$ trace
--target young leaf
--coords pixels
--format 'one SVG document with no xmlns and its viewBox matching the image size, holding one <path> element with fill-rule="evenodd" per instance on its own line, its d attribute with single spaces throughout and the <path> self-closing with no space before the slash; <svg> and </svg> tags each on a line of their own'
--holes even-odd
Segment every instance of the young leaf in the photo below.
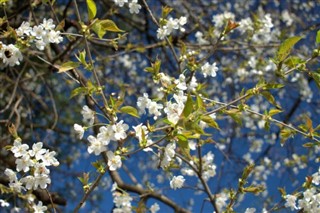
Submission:
<svg viewBox="0 0 320 213">
<path fill-rule="evenodd" d="M 287 128 L 285 128 L 280 131 L 280 135 L 281 141 L 280 140 L 281 146 L 283 146 L 285 142 L 290 138 L 288 137 L 294 137 L 295 133 L 296 132 L 292 130 Z"/>
<path fill-rule="evenodd" d="M 219 129 L 219 125 L 217 123 L 212 117 L 205 115 L 203 116 L 201 116 L 201 120 L 207 124 L 211 127 L 218 129 Z"/>
<path fill-rule="evenodd" d="M 183 155 L 189 158 L 190 158 L 190 150 L 188 140 L 184 135 L 180 134 L 177 135 L 178 141 L 177 141 L 179 148 L 180 146 L 181 152 L 182 150 Z"/>
<path fill-rule="evenodd" d="M 320 44 L 320 30 L 317 31 L 316 39 L 316 43 L 319 44 Z"/>
<path fill-rule="evenodd" d="M 311 75 L 315 82 L 318 88 L 320 89 L 320 73 L 315 72 L 314 71 Z"/>
<path fill-rule="evenodd" d="M 196 109 L 204 110 L 205 109 L 203 100 L 202 99 L 198 94 L 196 97 Z"/>
<path fill-rule="evenodd" d="M 103 20 L 101 20 L 100 23 L 103 30 L 113 32 L 124 32 L 123 30 L 119 29 L 117 25 L 111 20 L 107 19 Z"/>
<path fill-rule="evenodd" d="M 269 115 L 272 116 L 274 115 L 282 112 L 282 110 L 276 109 L 272 109 L 269 111 Z"/>
<path fill-rule="evenodd" d="M 107 30 L 102 29 L 101 22 L 98 20 L 99 21 L 95 21 L 95 22 L 92 26 L 91 28 L 97 35 L 100 39 L 105 35 L 106 31 Z"/>
<path fill-rule="evenodd" d="M 86 0 L 87 5 L 88 9 L 88 16 L 90 21 L 96 16 L 97 10 L 96 5 L 94 1 L 95 0 Z"/>
<path fill-rule="evenodd" d="M 80 66 L 80 63 L 78 62 L 69 61 L 67 62 L 66 62 L 59 66 L 58 71 L 58 73 L 67 72 L 65 71 L 71 70 Z"/>
<path fill-rule="evenodd" d="M 139 117 L 139 116 L 137 111 L 138 110 L 131 106 L 122 106 L 124 107 L 120 108 L 120 112 L 128 114 L 132 116 L 140 118 Z"/>
<path fill-rule="evenodd" d="M 280 107 L 276 102 L 275 99 L 269 91 L 265 91 L 261 92 L 261 95 L 265 97 L 268 101 L 269 102 L 276 107 L 276 108 L 281 109 L 281 105 Z"/>
<path fill-rule="evenodd" d="M 276 58 L 278 62 L 281 62 L 285 60 L 290 53 L 290 52 L 292 48 L 298 41 L 302 39 L 303 38 L 299 36 L 296 36 L 289 38 L 284 41 L 280 46 L 278 50 Z"/>
<path fill-rule="evenodd" d="M 87 92 L 87 88 L 85 87 L 80 87 L 73 89 L 71 93 L 70 98 L 72 98 L 80 94 L 86 94 Z"/>
<path fill-rule="evenodd" d="M 192 113 L 193 109 L 193 101 L 189 93 L 187 99 L 187 100 L 185 104 L 185 106 L 182 113 L 186 118 Z"/>
<path fill-rule="evenodd" d="M 105 20 L 96 20 L 92 26 L 91 27 L 92 30 L 96 33 L 99 38 L 101 38 L 105 35 L 107 31 L 114 32 L 124 32 L 123 30 L 119 29 L 115 23 L 112 21 L 107 19 Z"/>
<path fill-rule="evenodd" d="M 236 109 L 229 109 L 231 110 L 226 110 L 225 113 L 229 115 L 234 121 L 240 125 L 242 125 L 242 117 L 241 119 L 242 112 L 240 110 Z"/>
</svg>

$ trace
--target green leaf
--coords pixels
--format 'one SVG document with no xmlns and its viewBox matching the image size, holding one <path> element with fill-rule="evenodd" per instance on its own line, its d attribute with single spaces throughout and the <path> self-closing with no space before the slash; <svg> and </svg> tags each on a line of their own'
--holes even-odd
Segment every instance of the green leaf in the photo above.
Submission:
<svg viewBox="0 0 320 213">
<path fill-rule="evenodd" d="M 265 91 L 261 92 L 261 95 L 265 97 L 268 101 L 269 102 L 273 105 L 279 109 L 281 109 L 281 106 L 276 103 L 275 99 L 271 94 L 269 91 Z"/>
<path fill-rule="evenodd" d="M 307 148 L 311 148 L 316 144 L 312 142 L 308 142 L 304 144 L 303 143 L 303 147 Z"/>
<path fill-rule="evenodd" d="M 299 64 L 305 63 L 304 62 L 304 60 L 296 56 L 289 56 L 287 60 L 286 59 L 285 64 L 290 68 L 297 68 Z"/>
<path fill-rule="evenodd" d="M 320 73 L 316 72 L 313 72 L 311 75 L 315 82 L 318 88 L 320 89 Z"/>
<path fill-rule="evenodd" d="M 182 115 L 186 118 L 192 113 L 193 109 L 193 101 L 190 95 L 191 94 L 188 94 L 186 102 L 183 110 Z"/>
<path fill-rule="evenodd" d="M 236 109 L 229 109 L 231 110 L 226 110 L 225 113 L 229 115 L 234 121 L 240 125 L 242 125 L 242 117 L 241 119 L 242 112 L 240 110 Z"/>
<path fill-rule="evenodd" d="M 103 20 L 96 20 L 94 24 L 92 25 L 91 29 L 96 33 L 99 38 L 101 38 L 105 35 L 107 31 L 114 32 L 124 32 L 123 30 L 119 29 L 115 23 L 111 20 L 107 19 Z"/>
<path fill-rule="evenodd" d="M 218 129 L 219 129 L 219 125 L 217 123 L 213 118 L 208 115 L 203 115 L 202 117 L 201 115 L 201 120 L 207 124 L 211 127 Z"/>
<path fill-rule="evenodd" d="M 87 88 L 85 87 L 79 87 L 74 89 L 73 89 L 71 93 L 70 98 L 72 98 L 80 94 L 87 94 Z"/>
<path fill-rule="evenodd" d="M 270 122 L 268 121 L 266 121 L 264 127 L 265 130 L 269 131 L 270 129 Z"/>
<path fill-rule="evenodd" d="M 320 30 L 317 31 L 316 39 L 316 43 L 319 44 L 320 44 Z"/>
<path fill-rule="evenodd" d="M 272 116 L 282 112 L 282 110 L 276 109 L 272 109 L 269 111 L 269 115 Z"/>
<path fill-rule="evenodd" d="M 264 187 L 262 185 L 260 186 L 251 186 L 243 188 L 244 193 L 245 192 L 257 194 L 258 193 L 265 191 Z"/>
<path fill-rule="evenodd" d="M 95 0 L 86 0 L 87 5 L 88 9 L 88 16 L 90 21 L 96 16 L 97 10 L 96 5 L 94 1 Z"/>
<path fill-rule="evenodd" d="M 79 181 L 84 185 L 87 185 L 89 181 L 90 173 L 84 173 L 83 172 L 82 177 L 78 177 Z"/>
<path fill-rule="evenodd" d="M 289 38 L 284 41 L 280 46 L 278 50 L 276 58 L 278 62 L 281 62 L 285 60 L 290 53 L 292 48 L 298 41 L 302 39 L 302 37 L 300 36 L 295 36 L 290 38 Z"/>
<path fill-rule="evenodd" d="M 107 19 L 103 20 L 100 21 L 100 22 L 102 29 L 107 30 L 105 31 L 116 32 L 124 32 L 123 30 L 119 29 L 117 25 L 111 20 Z"/>
<path fill-rule="evenodd" d="M 280 143 L 281 141 L 281 146 L 283 146 L 285 142 L 290 138 L 288 137 L 293 137 L 295 135 L 295 131 L 287 128 L 285 128 L 281 130 L 280 133 L 281 140 Z"/>
<path fill-rule="evenodd" d="M 103 29 L 101 25 L 100 21 L 95 21 L 95 22 L 92 26 L 91 28 L 97 35 L 100 39 L 104 37 L 103 36 L 106 34 L 106 30 Z"/>
<path fill-rule="evenodd" d="M 137 109 L 131 106 L 122 106 L 124 107 L 120 108 L 120 112 L 128 114 L 132 116 L 140 118 L 139 117 Z"/>
<path fill-rule="evenodd" d="M 104 173 L 105 171 L 104 165 L 100 162 L 98 161 L 90 163 L 96 168 L 99 173 Z"/>
<path fill-rule="evenodd" d="M 184 142 L 182 143 L 184 144 L 178 144 L 182 146 L 180 147 L 187 148 L 188 147 L 188 143 L 184 143 L 187 142 L 188 142 L 188 138 L 184 135 L 182 134 L 178 134 L 177 137 L 179 140 L 180 141 Z"/>
<path fill-rule="evenodd" d="M 192 157 L 190 155 L 190 149 L 187 137 L 183 136 L 185 135 L 179 134 L 177 136 L 178 140 L 177 142 L 179 147 L 181 150 L 184 156 L 188 157 L 188 158 Z"/>
<path fill-rule="evenodd" d="M 264 89 L 279 89 L 284 87 L 285 85 L 282 84 L 268 83 L 266 84 L 261 88 Z"/>
<path fill-rule="evenodd" d="M 154 69 L 151 67 L 147 67 L 143 70 L 147 72 L 153 73 Z"/>
<path fill-rule="evenodd" d="M 196 97 L 196 109 L 204 110 L 205 109 L 204 104 L 202 99 L 198 94 Z"/>
<path fill-rule="evenodd" d="M 67 71 L 70 70 L 71 70 L 80 66 L 80 63 L 78 62 L 77 62 L 70 61 L 66 62 L 59 66 L 58 71 L 58 73 L 62 73 Z"/>
</svg>

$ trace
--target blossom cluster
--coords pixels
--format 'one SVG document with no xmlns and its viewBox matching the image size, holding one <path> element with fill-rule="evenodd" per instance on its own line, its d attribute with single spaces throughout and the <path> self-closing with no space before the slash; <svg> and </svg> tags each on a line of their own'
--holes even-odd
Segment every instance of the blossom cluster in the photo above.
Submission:
<svg viewBox="0 0 320 213">
<path fill-rule="evenodd" d="M 144 146 L 143 147 L 151 145 L 153 143 L 152 139 L 150 139 L 148 134 L 149 132 L 146 126 L 141 123 L 142 124 L 136 125 L 138 126 L 133 126 L 133 128 L 135 131 L 135 137 L 138 138 L 140 146 Z M 147 152 L 149 151 L 152 151 L 152 149 L 151 147 L 147 147 L 142 150 Z"/>
<path fill-rule="evenodd" d="M 173 143 L 168 143 L 164 150 L 163 156 L 161 162 L 160 166 L 164 169 L 168 166 L 169 166 L 170 163 L 173 159 L 175 155 L 175 152 L 176 146 L 175 142 L 171 142 Z"/>
<path fill-rule="evenodd" d="M 31 150 L 27 144 L 22 144 L 20 138 L 17 138 L 14 143 L 11 149 L 10 149 L 16 159 L 16 171 L 8 168 L 5 171 L 6 176 L 8 177 L 10 182 L 9 185 L 14 191 L 19 192 L 26 189 L 29 190 L 35 190 L 39 188 L 46 189 L 51 180 L 49 175 L 51 171 L 46 167 L 51 166 L 58 166 L 59 164 L 58 160 L 55 158 L 56 152 L 47 150 L 43 148 L 43 142 L 34 143 Z M 19 180 L 17 176 L 17 172 L 23 172 L 24 176 Z"/>
<path fill-rule="evenodd" d="M 171 35 L 171 33 L 175 30 L 180 30 L 181 32 L 185 32 L 185 28 L 183 27 L 187 22 L 187 18 L 183 16 L 178 19 L 173 19 L 171 16 L 168 20 L 164 20 L 166 23 L 162 26 L 158 28 L 157 33 L 157 38 L 161 40 L 162 40 L 167 36 Z"/>
<path fill-rule="evenodd" d="M 101 126 L 99 129 L 99 132 L 96 137 L 92 135 L 88 135 L 87 139 L 89 143 L 87 150 L 90 154 L 93 153 L 96 155 L 100 155 L 103 152 L 107 151 L 108 162 L 109 170 L 113 171 L 121 167 L 122 164 L 120 155 L 116 155 L 112 151 L 108 151 L 107 147 L 111 141 L 117 141 L 125 139 L 127 136 L 126 132 L 130 127 L 122 120 L 112 125 Z M 87 122 L 92 125 L 94 121 L 95 112 L 85 105 L 81 112 L 83 116 L 83 120 Z M 85 128 L 78 124 L 74 124 L 74 129 L 78 135 L 81 140 L 84 134 Z"/>
<path fill-rule="evenodd" d="M 184 109 L 187 98 L 185 91 L 189 90 L 193 92 L 198 85 L 197 80 L 193 75 L 191 80 L 187 85 L 187 80 L 185 74 L 180 74 L 178 79 L 173 79 L 169 76 L 163 73 L 158 73 L 158 77 L 162 86 L 159 90 L 164 90 L 164 88 L 170 88 L 173 84 L 176 88 L 176 92 L 172 95 L 173 99 L 166 102 L 165 107 L 161 104 L 157 103 L 157 102 L 150 99 L 148 94 L 146 93 L 143 94 L 143 97 L 138 97 L 137 104 L 138 109 L 140 114 L 145 114 L 147 108 L 150 115 L 154 115 L 155 120 L 162 115 L 161 110 L 163 109 L 168 119 L 171 123 L 175 125 L 178 121 L 183 110 Z"/>
<path fill-rule="evenodd" d="M 274 26 L 273 22 L 272 24 L 272 19 L 270 14 L 266 14 L 253 22 L 252 18 L 248 17 L 242 19 L 238 22 L 239 26 L 236 30 L 239 30 L 241 34 L 247 33 L 251 34 L 253 33 L 252 39 L 253 41 L 258 43 L 263 42 L 270 42 L 270 41 L 275 39 L 276 38 L 273 34 L 272 30 Z M 228 21 L 235 21 L 235 14 L 231 12 L 227 11 L 226 12 L 219 14 L 217 14 L 212 17 L 212 21 L 217 29 L 221 29 L 227 22 Z M 290 25 L 292 20 L 289 16 L 289 14 L 288 13 L 284 13 L 283 12 L 282 17 L 287 24 Z M 202 38 L 203 34 L 201 32 L 197 32 L 197 39 L 199 43 L 205 44 L 208 42 Z M 215 31 L 215 33 L 218 37 L 218 31 Z"/>
<path fill-rule="evenodd" d="M 30 44 L 34 43 L 39 50 L 43 50 L 48 44 L 53 43 L 60 43 L 64 39 L 60 35 L 60 31 L 54 30 L 55 26 L 52 19 L 43 19 L 43 21 L 40 25 L 36 25 L 31 27 L 29 22 L 23 22 L 20 27 L 15 30 L 17 37 L 20 38 L 21 43 Z M 22 54 L 20 50 L 17 45 L 11 44 L 7 45 L 0 42 L 0 58 L 2 61 L 3 66 L 12 66 L 19 65 L 23 58 Z"/>
<path fill-rule="evenodd" d="M 166 108 L 165 106 L 164 111 L 167 115 L 168 120 L 173 124 L 177 124 L 179 120 L 181 114 L 184 108 L 187 98 L 181 90 L 177 93 L 179 94 L 174 94 L 173 97 L 176 102 L 176 103 L 171 102 L 173 101 L 168 101 L 166 104 Z"/>
<path fill-rule="evenodd" d="M 20 27 L 16 30 L 17 36 L 23 39 L 23 40 L 27 40 L 30 44 L 34 43 L 39 50 L 44 50 L 44 49 L 48 44 L 53 43 L 58 43 L 62 42 L 63 38 L 61 37 L 60 32 L 55 30 L 55 24 L 54 24 L 52 19 L 48 19 L 44 18 L 42 23 L 38 25 L 31 27 L 29 22 L 23 22 Z"/>
<path fill-rule="evenodd" d="M 114 183 L 111 190 L 113 196 L 113 200 L 115 207 L 113 210 L 113 213 L 130 213 L 132 212 L 132 208 L 131 204 L 132 198 L 128 193 L 122 193 L 118 191 L 116 191 L 117 187 L 117 185 L 118 184 Z"/>
<path fill-rule="evenodd" d="M 153 118 L 156 120 L 160 115 L 161 117 L 161 112 L 159 110 L 163 109 L 163 105 L 161 104 L 159 104 L 155 101 L 153 101 L 149 98 L 147 93 L 144 93 L 143 96 L 138 98 L 137 105 L 139 109 L 139 113 L 142 114 L 146 113 L 145 109 L 148 109 L 149 113 L 155 116 Z"/>
<path fill-rule="evenodd" d="M 312 183 L 311 187 L 305 190 L 301 195 L 297 194 L 293 194 L 291 195 L 289 194 L 285 196 L 286 201 L 285 206 L 286 207 L 291 209 L 292 211 L 297 210 L 302 210 L 305 212 L 319 212 L 320 210 L 320 201 L 319 203 L 320 197 L 320 193 L 318 189 L 318 187 L 320 183 L 320 166 L 318 170 L 318 171 L 312 175 Z"/>
<path fill-rule="evenodd" d="M 211 151 L 202 157 L 202 177 L 204 180 L 208 180 L 210 178 L 215 176 L 216 174 L 216 166 L 213 161 L 214 159 L 214 153 L 213 155 Z M 181 169 L 181 171 L 183 175 L 194 176 L 196 175 L 193 169 L 192 169 L 188 167 L 185 167 Z M 188 162 L 192 165 L 196 164 L 192 161 Z"/>
<path fill-rule="evenodd" d="M 140 4 L 139 5 L 138 0 L 131 0 L 129 3 L 127 2 L 129 1 L 127 0 L 113 0 L 116 5 L 120 7 L 123 7 L 125 3 L 127 3 L 128 3 L 128 4 L 129 10 L 131 14 L 137 14 L 139 13 L 141 8 L 142 8 Z"/>
</svg>

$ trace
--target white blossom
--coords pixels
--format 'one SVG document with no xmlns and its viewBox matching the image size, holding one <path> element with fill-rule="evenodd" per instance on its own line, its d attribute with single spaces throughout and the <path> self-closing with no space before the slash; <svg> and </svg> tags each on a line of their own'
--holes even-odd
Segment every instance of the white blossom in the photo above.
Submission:
<svg viewBox="0 0 320 213">
<path fill-rule="evenodd" d="M 213 63 L 211 66 L 207 61 L 201 68 L 202 73 L 206 79 L 207 75 L 210 75 L 211 77 L 215 77 L 216 75 L 217 70 L 218 72 L 218 66 L 217 68 L 216 63 Z"/>
<path fill-rule="evenodd" d="M 18 35 L 20 37 L 25 36 L 23 35 L 30 36 L 31 34 L 32 28 L 30 27 L 30 23 L 25 21 L 24 20 L 18 29 L 16 29 L 17 36 Z"/>
<path fill-rule="evenodd" d="M 36 187 L 35 186 L 35 177 L 31 175 L 28 175 L 28 176 L 21 178 L 21 182 L 24 183 L 24 184 L 26 188 L 27 189 L 29 190 L 34 189 L 34 190 L 38 188 Z"/>
<path fill-rule="evenodd" d="M 186 90 L 187 88 L 186 81 L 185 83 L 185 78 L 184 74 L 180 74 L 179 77 L 180 78 L 175 80 L 176 88 L 180 89 L 181 90 Z"/>
<path fill-rule="evenodd" d="M 5 174 L 9 179 L 10 182 L 13 182 L 17 180 L 16 171 L 15 173 L 12 169 L 6 168 L 4 174 L 5 172 Z"/>
<path fill-rule="evenodd" d="M 111 140 L 116 140 L 114 134 L 115 136 L 115 133 L 112 126 L 108 125 L 110 126 L 103 126 L 99 128 L 99 132 L 97 136 L 98 140 L 99 140 L 104 144 L 102 145 L 107 145 L 109 144 Z"/>
<path fill-rule="evenodd" d="M 181 114 L 184 108 L 184 104 L 173 103 L 169 101 L 164 109 L 164 111 L 167 115 L 168 120 L 173 124 L 177 124 L 179 120 Z"/>
<path fill-rule="evenodd" d="M 37 189 L 39 185 L 41 189 L 46 189 L 48 184 L 52 183 L 51 182 L 51 181 L 50 177 L 46 174 L 40 174 L 42 175 L 35 176 L 34 188 Z"/>
<path fill-rule="evenodd" d="M 8 202 L 2 199 L 0 199 L 0 206 L 3 207 L 9 207 L 10 205 Z"/>
<path fill-rule="evenodd" d="M 166 147 L 165 148 L 164 155 L 163 153 L 163 158 L 161 162 L 161 167 L 164 168 L 168 166 L 175 155 L 175 151 L 176 145 L 173 141 L 173 143 L 168 143 Z"/>
<path fill-rule="evenodd" d="M 293 210 L 297 210 L 298 209 L 296 205 L 296 201 L 297 197 L 293 195 L 286 195 L 285 199 L 286 197 L 286 200 L 285 207 L 289 208 L 287 207 L 291 208 L 292 212 Z"/>
<path fill-rule="evenodd" d="M 124 139 L 127 137 L 125 130 L 126 132 L 129 128 L 130 127 L 126 124 L 122 122 L 124 122 L 122 119 L 121 121 L 113 125 L 112 124 L 112 129 L 114 132 L 114 136 L 115 140 L 119 140 Z"/>
<path fill-rule="evenodd" d="M 47 31 L 54 30 L 55 26 L 55 24 L 54 24 L 52 19 L 48 19 L 48 20 L 45 18 L 44 17 L 42 24 L 39 26 L 42 26 L 44 30 L 49 30 Z"/>
<path fill-rule="evenodd" d="M 177 176 L 174 176 L 170 182 L 170 187 L 175 190 L 175 189 L 180 188 L 182 187 L 185 181 L 184 177 L 181 175 Z"/>
<path fill-rule="evenodd" d="M 91 125 L 95 122 L 94 121 L 95 112 L 92 110 L 86 105 L 84 105 L 81 112 L 82 116 L 83 116 L 84 122 L 89 122 L 90 126 Z"/>
<path fill-rule="evenodd" d="M 33 143 L 32 150 L 29 150 L 29 154 L 31 157 L 35 157 L 36 160 L 38 160 L 42 159 L 43 154 L 46 152 L 46 149 L 41 148 L 43 147 L 43 143 L 42 142 L 38 142 L 34 144 Z"/>
<path fill-rule="evenodd" d="M 109 170 L 112 171 L 114 171 L 118 169 L 119 168 L 121 168 L 122 164 L 121 157 L 119 155 L 115 155 L 112 151 L 108 151 L 107 153 L 108 161 Z"/>
<path fill-rule="evenodd" d="M 11 149 L 10 149 L 13 154 L 14 152 L 14 155 L 16 158 L 21 157 L 27 154 L 27 149 L 28 151 L 29 147 L 27 144 L 22 144 L 20 139 L 16 139 L 14 142 L 14 143 Z"/>
<path fill-rule="evenodd" d="M 254 208 L 247 208 L 245 211 L 245 213 L 255 213 L 256 211 L 256 209 Z"/>
<path fill-rule="evenodd" d="M 131 213 L 132 211 L 131 206 L 132 208 L 131 203 L 132 199 L 129 194 L 125 193 L 115 192 L 113 194 L 113 201 L 115 205 L 116 208 L 113 209 L 113 213 Z"/>
<path fill-rule="evenodd" d="M 141 5 L 137 3 L 139 2 L 136 0 L 132 0 L 129 4 L 129 9 L 130 13 L 134 14 L 132 13 L 134 13 L 138 14 L 140 9 L 141 9 Z"/>
<path fill-rule="evenodd" d="M 16 162 L 16 169 L 18 172 L 21 171 L 28 172 L 30 170 L 30 166 L 34 165 L 33 164 L 33 161 L 31 160 L 29 155 L 25 155 L 21 158 L 16 159 L 15 164 Z"/>
<path fill-rule="evenodd" d="M 128 0 L 113 0 L 116 5 L 120 7 L 123 7 L 125 3 L 128 3 Z"/>
<path fill-rule="evenodd" d="M 155 213 L 159 211 L 160 210 L 160 206 L 156 203 L 155 203 L 149 208 L 151 209 L 149 209 L 151 213 Z"/>
<path fill-rule="evenodd" d="M 19 65 L 23 58 L 23 57 L 20 51 L 17 47 L 12 44 L 7 45 L 3 44 L 2 43 L 2 47 L 0 51 L 0 57 L 5 65 L 6 66 L 12 66 Z"/>
<path fill-rule="evenodd" d="M 227 12 L 221 13 L 223 14 L 218 14 L 213 16 L 212 20 L 215 24 L 215 27 L 219 28 L 223 27 L 225 23 L 229 20 L 233 20 L 235 19 L 235 15 L 231 12 L 225 11 Z"/>
<path fill-rule="evenodd" d="M 101 140 L 98 139 L 91 135 L 89 136 L 87 137 L 89 138 L 87 138 L 90 143 L 90 144 L 88 148 L 89 149 L 87 149 L 90 154 L 91 154 L 93 151 L 95 155 L 99 155 L 102 152 L 106 151 L 107 149 L 106 147 Z"/>
<path fill-rule="evenodd" d="M 140 114 L 144 114 L 145 112 L 145 110 L 151 101 L 148 97 L 148 95 L 149 94 L 145 93 L 144 92 L 143 97 L 139 97 L 137 103 L 138 109 L 139 107 L 139 112 Z"/>
<path fill-rule="evenodd" d="M 60 163 L 59 162 L 55 157 L 56 153 L 57 152 L 53 151 L 46 150 L 45 154 L 43 155 L 41 159 L 44 165 L 47 166 L 51 166 L 51 165 L 55 166 L 59 166 Z"/>
<path fill-rule="evenodd" d="M 34 211 L 32 212 L 37 213 L 44 213 L 47 209 L 47 208 L 45 205 L 44 207 L 41 201 L 39 201 L 37 205 L 33 205 L 32 207 Z"/>
<path fill-rule="evenodd" d="M 74 129 L 76 132 L 80 140 L 83 138 L 84 132 L 85 131 L 83 127 L 82 126 L 78 124 L 74 124 Z"/>
<path fill-rule="evenodd" d="M 138 126 L 133 126 L 133 128 L 135 131 L 135 136 L 140 140 L 138 141 L 142 141 L 143 139 L 143 133 L 145 137 L 144 139 L 148 138 L 147 137 L 148 131 L 146 126 L 141 123 L 142 124 L 136 125 Z"/>
<path fill-rule="evenodd" d="M 195 35 L 196 39 L 198 44 L 202 45 L 207 44 L 209 44 L 209 40 L 208 42 L 204 37 L 203 33 L 199 31 L 197 31 Z"/>
<path fill-rule="evenodd" d="M 187 23 L 187 18 L 185 17 L 181 17 L 178 19 L 173 19 L 171 16 L 167 21 L 165 25 L 158 28 L 157 33 L 157 38 L 161 40 L 162 40 L 167 36 L 168 36 L 175 30 L 179 30 L 182 32 L 186 31 L 184 30 L 186 29 L 182 27 Z"/>
</svg>

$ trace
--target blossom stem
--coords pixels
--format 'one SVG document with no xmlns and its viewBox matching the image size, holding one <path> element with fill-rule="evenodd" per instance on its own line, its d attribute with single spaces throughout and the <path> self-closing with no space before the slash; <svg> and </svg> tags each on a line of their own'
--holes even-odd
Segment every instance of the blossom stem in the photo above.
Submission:
<svg viewBox="0 0 320 213">
<path fill-rule="evenodd" d="M 179 72 L 181 72 L 180 62 L 176 52 L 175 51 L 173 46 L 170 40 L 166 37 L 165 38 L 165 39 L 171 50 L 171 52 L 172 52 L 175 59 L 178 64 L 179 68 Z M 160 26 L 152 12 L 149 6 L 145 0 L 142 0 L 143 3 L 151 17 L 153 22 L 158 26 L 156 27 L 160 27 Z"/>
<path fill-rule="evenodd" d="M 88 198 L 91 193 L 98 185 L 101 179 L 108 170 L 108 166 L 107 166 L 104 168 L 104 172 L 100 173 L 99 174 L 98 176 L 90 187 L 85 193 L 83 197 L 79 203 L 74 210 L 73 213 L 77 213 Z"/>
</svg>

